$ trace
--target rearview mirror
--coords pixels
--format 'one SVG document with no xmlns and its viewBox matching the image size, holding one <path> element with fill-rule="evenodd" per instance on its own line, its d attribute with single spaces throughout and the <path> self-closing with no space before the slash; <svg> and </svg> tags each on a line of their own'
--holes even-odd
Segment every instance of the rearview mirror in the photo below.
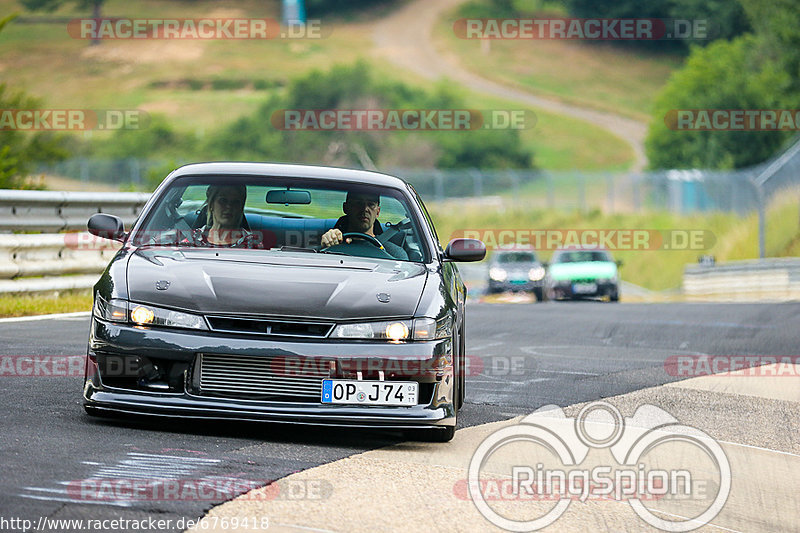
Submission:
<svg viewBox="0 0 800 533">
<path fill-rule="evenodd" d="M 99 237 L 119 241 L 123 241 L 125 237 L 124 224 L 120 218 L 109 214 L 98 213 L 91 216 L 87 225 L 88 231 L 92 234 Z"/>
<path fill-rule="evenodd" d="M 458 238 L 450 241 L 445 249 L 444 256 L 444 261 L 469 262 L 482 261 L 486 255 L 486 246 L 482 241 L 475 239 Z"/>
<path fill-rule="evenodd" d="M 309 191 L 303 190 L 271 190 L 267 192 L 266 199 L 267 204 L 278 204 L 305 205 L 311 203 L 311 195 Z"/>
</svg>

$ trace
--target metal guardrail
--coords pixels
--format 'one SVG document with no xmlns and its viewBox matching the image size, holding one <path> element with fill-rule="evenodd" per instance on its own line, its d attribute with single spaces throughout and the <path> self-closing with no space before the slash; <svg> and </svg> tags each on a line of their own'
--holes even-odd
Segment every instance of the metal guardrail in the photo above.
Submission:
<svg viewBox="0 0 800 533">
<path fill-rule="evenodd" d="M 120 245 L 111 241 L 102 242 L 84 231 L 89 217 L 96 213 L 108 213 L 121 217 L 127 228 L 132 225 L 151 195 L 144 193 L 108 193 L 0 190 L 0 293 L 19 293 L 88 288 L 92 286 Z M 23 232 L 46 232 L 33 234 Z"/>
<path fill-rule="evenodd" d="M 765 300 L 785 301 L 800 299 L 800 258 L 772 258 L 759 260 L 731 262 L 727 264 L 710 266 L 702 265 L 690 265 L 685 268 L 683 279 L 683 292 L 688 300 L 744 301 Z"/>
<path fill-rule="evenodd" d="M 0 232 L 25 231 L 52 232 L 85 230 L 87 218 L 96 213 L 108 213 L 120 216 L 127 227 L 133 223 L 144 205 L 150 197 L 150 193 L 112 193 L 0 190 Z"/>
</svg>

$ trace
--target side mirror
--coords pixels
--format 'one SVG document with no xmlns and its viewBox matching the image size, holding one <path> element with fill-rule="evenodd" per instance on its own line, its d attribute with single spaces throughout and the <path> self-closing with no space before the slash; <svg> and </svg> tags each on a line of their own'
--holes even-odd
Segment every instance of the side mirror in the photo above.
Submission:
<svg viewBox="0 0 800 533">
<path fill-rule="evenodd" d="M 122 221 L 119 217 L 107 214 L 99 213 L 91 216 L 87 224 L 88 230 L 91 234 L 99 237 L 119 241 L 123 241 L 125 237 L 124 225 Z"/>
<path fill-rule="evenodd" d="M 546 269 L 547 268 L 549 267 L 549 263 L 545 261 L 544 261 L 540 263 L 542 267 Z"/>
<path fill-rule="evenodd" d="M 450 241 L 447 246 L 444 252 L 444 260 L 458 262 L 471 262 L 480 261 L 484 259 L 486 255 L 486 246 L 482 241 L 475 239 L 456 238 Z"/>
<path fill-rule="evenodd" d="M 618 267 L 622 267 L 624 263 L 623 262 L 622 260 L 618 260 L 617 259 L 616 264 Z"/>
</svg>

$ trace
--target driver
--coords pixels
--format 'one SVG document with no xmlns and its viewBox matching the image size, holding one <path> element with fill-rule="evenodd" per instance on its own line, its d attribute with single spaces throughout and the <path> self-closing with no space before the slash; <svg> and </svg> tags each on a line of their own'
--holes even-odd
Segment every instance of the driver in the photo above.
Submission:
<svg viewBox="0 0 800 533">
<path fill-rule="evenodd" d="M 380 196 L 376 194 L 349 191 L 343 206 L 344 216 L 340 217 L 334 227 L 321 236 L 321 244 L 323 248 L 329 247 L 341 244 L 350 244 L 354 239 L 350 237 L 344 239 L 342 234 L 351 232 L 362 233 L 377 238 L 384 247 L 386 252 L 397 259 L 408 260 L 408 255 L 403 248 L 389 241 L 381 240 L 383 230 L 377 219 L 380 213 Z"/>
</svg>

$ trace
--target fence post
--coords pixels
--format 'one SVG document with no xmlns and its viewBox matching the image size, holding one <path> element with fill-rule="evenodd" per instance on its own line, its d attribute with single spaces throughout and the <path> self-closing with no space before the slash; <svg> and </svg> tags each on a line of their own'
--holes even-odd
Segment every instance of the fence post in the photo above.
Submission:
<svg viewBox="0 0 800 533">
<path fill-rule="evenodd" d="M 87 158 L 81 156 L 80 161 L 80 178 L 83 183 L 89 180 L 89 166 Z"/>
<path fill-rule="evenodd" d="M 757 186 L 756 187 L 758 202 L 758 220 L 759 228 L 758 232 L 759 246 L 759 256 L 762 260 L 766 257 L 765 246 L 765 236 L 766 214 L 765 215 L 766 208 L 766 201 L 763 189 Z"/>
<path fill-rule="evenodd" d="M 520 181 L 516 171 L 512 169 L 508 169 L 508 173 L 511 179 L 513 189 L 515 198 L 519 196 L 520 186 Z"/>
<path fill-rule="evenodd" d="M 435 169 L 434 174 L 434 180 L 435 194 L 437 201 L 441 202 L 444 198 L 444 179 L 441 171 Z"/>
<path fill-rule="evenodd" d="M 477 169 L 471 169 L 470 173 L 471 173 L 473 177 L 474 187 L 474 197 L 483 197 L 483 184 L 482 173 Z"/>
</svg>

